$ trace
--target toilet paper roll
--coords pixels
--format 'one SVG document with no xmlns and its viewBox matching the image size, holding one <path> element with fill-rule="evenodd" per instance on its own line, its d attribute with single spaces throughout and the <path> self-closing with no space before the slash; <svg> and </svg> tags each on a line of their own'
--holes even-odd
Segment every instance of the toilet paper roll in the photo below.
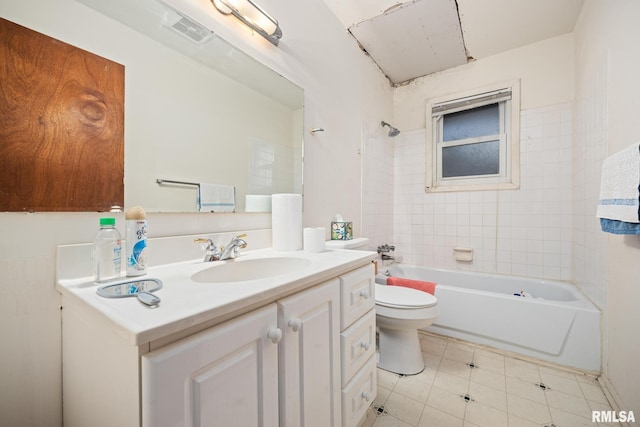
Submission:
<svg viewBox="0 0 640 427">
<path fill-rule="evenodd" d="M 308 227 L 303 229 L 303 243 L 305 252 L 314 253 L 322 252 L 326 249 L 325 238 L 325 228 L 321 227 Z"/>
<path fill-rule="evenodd" d="M 272 195 L 245 195 L 245 212 L 271 212 L 272 208 Z"/>
<path fill-rule="evenodd" d="M 279 251 L 294 251 L 303 249 L 302 210 L 302 194 L 272 194 L 272 245 L 274 250 Z"/>
</svg>

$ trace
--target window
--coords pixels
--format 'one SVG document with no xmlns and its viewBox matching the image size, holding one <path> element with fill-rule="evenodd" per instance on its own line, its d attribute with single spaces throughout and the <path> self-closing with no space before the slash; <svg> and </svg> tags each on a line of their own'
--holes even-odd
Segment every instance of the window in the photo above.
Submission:
<svg viewBox="0 0 640 427">
<path fill-rule="evenodd" d="M 518 81 L 454 97 L 436 99 L 427 103 L 427 179 L 426 191 L 462 191 L 488 189 L 511 189 L 519 187 L 519 88 Z"/>
</svg>

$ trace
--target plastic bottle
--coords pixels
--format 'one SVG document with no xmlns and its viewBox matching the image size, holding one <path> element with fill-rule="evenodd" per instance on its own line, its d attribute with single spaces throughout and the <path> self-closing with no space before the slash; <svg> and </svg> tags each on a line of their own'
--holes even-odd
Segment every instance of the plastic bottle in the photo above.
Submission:
<svg viewBox="0 0 640 427">
<path fill-rule="evenodd" d="M 136 206 L 127 210 L 125 215 L 126 223 L 126 231 L 125 235 L 126 243 L 126 272 L 127 276 L 137 276 L 146 274 L 147 254 L 147 225 L 146 214 L 142 207 Z"/>
<path fill-rule="evenodd" d="M 93 251 L 94 278 L 96 282 L 104 282 L 116 279 L 120 277 L 121 267 L 121 236 L 119 232 L 115 227 L 115 218 L 100 218 L 100 228 L 94 240 Z"/>
</svg>

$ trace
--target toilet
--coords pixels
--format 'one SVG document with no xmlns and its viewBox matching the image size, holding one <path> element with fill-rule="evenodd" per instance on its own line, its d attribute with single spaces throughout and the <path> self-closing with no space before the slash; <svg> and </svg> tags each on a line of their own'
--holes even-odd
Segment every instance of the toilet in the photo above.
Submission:
<svg viewBox="0 0 640 427">
<path fill-rule="evenodd" d="M 425 367 L 419 340 L 418 329 L 424 328 L 434 323 L 438 316 L 437 298 L 433 295 L 415 289 L 376 283 L 375 290 L 376 325 L 379 332 L 378 353 L 378 367 L 385 370 L 399 374 L 412 375 L 422 372 Z M 370 240 L 366 238 L 355 239 L 342 241 L 336 240 L 327 242 L 327 249 L 366 249 Z M 376 281 L 385 281 L 384 275 Z"/>
<path fill-rule="evenodd" d="M 378 367 L 385 370 L 400 374 L 409 375 L 417 374 L 423 371 L 425 367 L 417 331 L 434 323 L 438 316 L 437 298 L 433 295 L 419 290 L 397 286 L 389 286 L 375 283 L 375 292 L 376 324 L 379 331 L 379 354 Z"/>
</svg>

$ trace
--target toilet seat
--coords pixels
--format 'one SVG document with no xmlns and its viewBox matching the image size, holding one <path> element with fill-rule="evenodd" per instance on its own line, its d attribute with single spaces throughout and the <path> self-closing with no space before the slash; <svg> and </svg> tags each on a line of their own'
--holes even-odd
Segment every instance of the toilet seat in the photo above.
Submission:
<svg viewBox="0 0 640 427">
<path fill-rule="evenodd" d="M 376 284 L 375 287 L 375 303 L 378 305 L 391 308 L 406 308 L 410 309 L 425 308 L 431 307 L 437 305 L 437 298 L 429 293 L 410 288 Z"/>
</svg>

